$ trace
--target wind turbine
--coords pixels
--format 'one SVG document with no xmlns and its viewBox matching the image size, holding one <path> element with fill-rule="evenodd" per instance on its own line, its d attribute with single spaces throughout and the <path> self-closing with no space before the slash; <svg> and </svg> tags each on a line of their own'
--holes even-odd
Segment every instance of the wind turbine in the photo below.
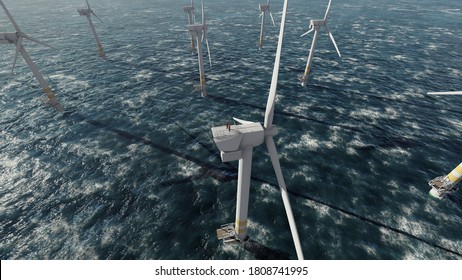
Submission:
<svg viewBox="0 0 462 280">
<path fill-rule="evenodd" d="M 310 30 L 300 36 L 302 37 L 314 31 L 314 36 L 312 41 L 310 50 L 304 74 L 299 76 L 299 79 L 302 85 L 302 86 L 306 86 L 314 53 L 317 39 L 320 30 L 322 26 L 325 26 L 328 34 L 340 58 L 341 56 L 338 48 L 334 38 L 327 24 L 327 18 L 330 8 L 331 4 L 331 0 L 329 0 L 327 8 L 325 14 L 324 18 L 319 20 L 310 20 L 310 26 L 309 24 Z"/>
<path fill-rule="evenodd" d="M 207 30 L 205 14 L 204 9 L 204 4 L 203 0 L 201 0 L 202 8 L 202 24 L 196 24 L 188 25 L 188 29 L 192 37 L 196 38 L 197 46 L 197 51 L 199 68 L 200 76 L 200 84 L 195 85 L 195 89 L 200 91 L 202 97 L 206 97 L 206 86 L 204 68 L 203 56 L 202 49 L 202 44 L 205 39 L 207 48 L 210 66 L 212 66 L 212 62 L 210 52 L 209 44 L 206 30 Z"/>
<path fill-rule="evenodd" d="M 288 0 L 284 0 L 283 12 L 275 61 L 270 89 L 266 109 L 264 123 L 263 127 L 260 123 L 234 119 L 240 124 L 214 127 L 211 129 L 214 141 L 220 151 L 221 158 L 223 162 L 239 160 L 237 192 L 237 202 L 235 224 L 228 224 L 217 230 L 217 237 L 227 243 L 242 243 L 248 241 L 247 230 L 247 222 L 253 148 L 266 142 L 269 155 L 276 175 L 289 223 L 298 258 L 303 260 L 303 254 L 298 233 L 292 211 L 277 152 L 273 137 L 277 134 L 278 130 L 273 124 L 274 111 L 279 70 Z"/>
<path fill-rule="evenodd" d="M 0 44 L 16 44 L 16 49 L 11 73 L 12 75 L 15 67 L 18 55 L 20 53 L 36 78 L 41 86 L 44 92 L 47 96 L 51 105 L 57 110 L 61 112 L 63 111 L 63 107 L 61 105 L 57 100 L 54 94 L 46 81 L 43 76 L 34 63 L 26 50 L 22 44 L 24 38 L 39 44 L 51 47 L 47 44 L 40 41 L 23 33 L 22 32 L 3 2 L 4 1 L 0 0 L 0 4 L 4 10 L 7 16 L 15 28 L 16 32 L 12 33 L 0 33 Z"/>
<path fill-rule="evenodd" d="M 183 7 L 184 12 L 188 14 L 188 25 L 194 25 L 195 23 L 194 5 L 193 0 L 191 0 L 191 6 L 187 6 Z M 196 50 L 195 49 L 195 40 L 196 40 L 193 34 L 191 33 L 190 32 L 191 41 L 191 45 L 192 53 L 194 54 Z"/>
<path fill-rule="evenodd" d="M 260 17 L 262 17 L 261 28 L 260 38 L 259 45 L 260 50 L 263 46 L 264 33 L 265 23 L 266 12 L 269 12 L 269 14 L 271 18 L 273 26 L 276 26 L 274 20 L 273 16 L 270 10 L 269 0 L 267 0 L 267 3 L 265 4 L 259 4 L 260 13 Z"/>
<path fill-rule="evenodd" d="M 86 0 L 87 6 L 87 8 L 85 9 L 78 9 L 79 14 L 82 16 L 86 16 L 88 20 L 90 27 L 91 30 L 94 36 L 98 49 L 98 50 L 100 57 L 106 60 L 106 56 L 103 48 L 99 38 L 94 27 L 91 17 L 93 15 L 99 19 L 101 21 L 102 21 L 94 12 L 91 8 L 88 2 L 88 0 Z"/>
</svg>

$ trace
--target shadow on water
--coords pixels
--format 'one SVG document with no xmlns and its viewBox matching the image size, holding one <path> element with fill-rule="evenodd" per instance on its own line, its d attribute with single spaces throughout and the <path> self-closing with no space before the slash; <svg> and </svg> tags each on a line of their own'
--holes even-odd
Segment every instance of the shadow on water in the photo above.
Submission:
<svg viewBox="0 0 462 280">
<path fill-rule="evenodd" d="M 250 239 L 245 243 L 243 244 L 243 248 L 251 254 L 252 254 L 255 259 L 260 260 L 289 260 L 289 254 L 285 252 L 278 250 L 272 249 L 252 239 Z"/>
<path fill-rule="evenodd" d="M 226 181 L 235 179 L 237 175 L 235 168 L 219 168 L 209 163 L 193 157 L 181 152 L 175 150 L 171 148 L 161 145 L 152 141 L 148 139 L 125 131 L 115 128 L 103 123 L 95 120 L 89 119 L 76 112 L 67 112 L 62 115 L 65 117 L 72 118 L 76 119 L 80 121 L 84 121 L 98 128 L 106 130 L 114 133 L 126 139 L 142 143 L 162 152 L 168 154 L 173 155 L 178 157 L 192 162 L 196 164 L 202 168 L 202 172 L 201 172 L 203 176 L 209 176 L 221 181 Z"/>
</svg>

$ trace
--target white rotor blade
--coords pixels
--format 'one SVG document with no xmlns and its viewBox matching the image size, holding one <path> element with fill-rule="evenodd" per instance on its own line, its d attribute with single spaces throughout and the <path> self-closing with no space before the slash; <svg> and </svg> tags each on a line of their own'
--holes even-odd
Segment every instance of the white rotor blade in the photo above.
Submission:
<svg viewBox="0 0 462 280">
<path fill-rule="evenodd" d="M 264 128 L 271 129 L 274 115 L 274 110 L 276 95 L 277 86 L 279 70 L 283 39 L 285 25 L 287 9 L 288 4 L 288 0 L 284 0 L 283 12 L 282 15 L 280 28 L 278 44 L 273 71 L 271 84 L 267 103 L 266 107 L 264 124 Z"/>
<path fill-rule="evenodd" d="M 326 20 L 330 9 L 331 4 L 331 0 L 329 0 L 328 4 L 324 18 L 324 20 Z"/>
<path fill-rule="evenodd" d="M 204 4 L 203 0 L 201 0 L 202 8 L 202 24 L 205 25 L 205 15 L 204 8 Z"/>
<path fill-rule="evenodd" d="M 262 13 L 260 13 L 259 17 L 262 17 L 264 13 L 263 11 Z"/>
<path fill-rule="evenodd" d="M 21 33 L 21 31 L 19 27 L 15 21 L 14 20 L 12 16 L 4 4 L 3 1 L 0 1 L 0 4 L 3 8 L 8 17 L 15 28 L 15 30 L 19 33 Z"/>
<path fill-rule="evenodd" d="M 276 26 L 275 23 L 273 16 L 271 12 L 269 12 L 274 28 Z"/>
<path fill-rule="evenodd" d="M 247 124 L 256 123 L 254 122 L 248 121 L 240 119 L 233 117 L 233 120 L 241 124 Z"/>
<path fill-rule="evenodd" d="M 314 31 L 314 28 L 311 29 L 300 36 L 301 37 L 303 37 Z"/>
<path fill-rule="evenodd" d="M 92 10 L 91 9 L 90 5 L 88 1 L 89 0 L 86 0 L 87 5 L 88 9 Z"/>
<path fill-rule="evenodd" d="M 296 249 L 298 260 L 304 260 L 303 252 L 297 229 L 287 190 L 284 180 L 276 148 L 274 141 L 272 136 L 266 136 L 265 140 L 267 145 L 268 150 L 273 166 L 281 193 L 283 201 L 291 232 L 293 240 Z"/>
<path fill-rule="evenodd" d="M 57 49 L 55 48 L 54 47 L 50 45 L 40 41 L 34 38 L 24 34 L 22 34 L 22 38 L 23 37 L 38 44 L 46 46 L 53 49 Z"/>
<path fill-rule="evenodd" d="M 327 25 L 326 24 L 326 28 L 329 36 L 332 42 L 333 43 L 336 50 L 340 58 L 341 56 L 341 55 L 336 43 L 334 38 Z"/>
<path fill-rule="evenodd" d="M 426 94 L 431 95 L 462 95 L 462 91 L 453 91 L 449 92 L 429 92 Z"/>
<path fill-rule="evenodd" d="M 205 38 L 207 49 L 209 61 L 210 66 L 212 67 L 212 62 L 211 55 L 210 51 L 209 44 L 207 36 L 205 36 Z"/>
<path fill-rule="evenodd" d="M 102 22 L 104 23 L 104 21 L 100 18 L 92 11 L 91 10 L 91 14 L 92 14 Z"/>
<path fill-rule="evenodd" d="M 193 0 L 191 0 L 192 14 L 192 21 L 194 25 L 195 23 L 195 13 Z"/>
<path fill-rule="evenodd" d="M 15 67 L 16 61 L 17 63 L 17 58 L 19 54 L 21 46 L 22 46 L 22 37 L 19 37 L 19 38 L 16 44 L 16 49 L 13 63 L 12 68 L 10 73 L 12 76 Z"/>
</svg>

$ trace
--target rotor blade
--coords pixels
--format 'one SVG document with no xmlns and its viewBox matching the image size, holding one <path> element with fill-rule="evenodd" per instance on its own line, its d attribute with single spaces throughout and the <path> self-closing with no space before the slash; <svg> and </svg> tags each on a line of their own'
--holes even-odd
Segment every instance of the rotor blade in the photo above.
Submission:
<svg viewBox="0 0 462 280">
<path fill-rule="evenodd" d="M 40 41 L 34 38 L 24 34 L 22 34 L 23 37 L 38 44 L 46 46 L 53 49 L 57 49 L 55 48 L 54 47 L 50 45 Z"/>
<path fill-rule="evenodd" d="M 233 120 L 241 124 L 247 124 L 256 123 L 254 122 L 248 121 L 240 119 L 233 117 Z"/>
<path fill-rule="evenodd" d="M 330 9 L 331 4 L 331 0 L 329 0 L 328 4 L 324 18 L 324 20 L 326 20 Z"/>
<path fill-rule="evenodd" d="M 205 1 L 201 0 L 202 8 L 202 24 L 205 25 L 205 17 L 204 6 L 204 2 Z"/>
<path fill-rule="evenodd" d="M 286 17 L 288 2 L 288 0 L 284 0 L 283 12 L 282 15 L 278 43 L 275 60 L 270 89 L 267 103 L 266 107 L 264 125 L 265 128 L 271 128 L 272 126 L 276 96 L 278 78 L 280 62 L 281 55 L 282 51 L 282 46 Z"/>
<path fill-rule="evenodd" d="M 304 260 L 303 252 L 300 241 L 296 225 L 291 206 L 286 186 L 284 180 L 275 144 L 272 135 L 267 135 L 265 139 L 273 167 L 276 174 L 277 179 L 280 191 L 282 196 L 283 202 L 288 220 L 294 244 L 296 249 L 298 260 Z"/>
<path fill-rule="evenodd" d="M 462 95 L 462 91 L 452 91 L 448 92 L 429 92 L 426 94 L 431 95 Z"/>
<path fill-rule="evenodd" d="M 91 12 L 92 14 L 102 22 L 104 23 L 104 21 L 100 18 L 92 11 Z"/>
<path fill-rule="evenodd" d="M 14 20 L 12 16 L 4 4 L 3 1 L 0 1 L 0 4 L 3 8 L 8 17 L 15 28 L 15 30 L 19 33 L 21 33 L 21 31 L 19 27 L 15 21 Z"/>
<path fill-rule="evenodd" d="M 207 49 L 209 61 L 210 67 L 212 67 L 212 62 L 211 55 L 210 51 L 209 44 L 207 36 L 205 36 L 205 38 Z"/>
<path fill-rule="evenodd" d="M 301 37 L 303 37 L 314 31 L 314 28 L 311 29 L 300 36 Z"/>
<path fill-rule="evenodd" d="M 276 27 L 275 22 L 273 16 L 271 12 L 269 12 L 272 22 L 274 27 Z"/>
<path fill-rule="evenodd" d="M 87 5 L 88 9 L 92 10 L 91 9 L 90 5 L 88 1 L 89 0 L 86 0 Z"/>
<path fill-rule="evenodd" d="M 260 13 L 259 17 L 262 17 L 264 13 L 263 11 L 262 13 Z"/>
<path fill-rule="evenodd" d="M 341 56 L 341 55 L 336 43 L 334 38 L 327 25 L 326 24 L 326 28 L 330 38 L 332 42 L 333 43 L 336 50 L 340 58 Z"/>
<path fill-rule="evenodd" d="M 12 75 L 14 70 L 17 59 L 20 49 L 22 46 L 22 37 L 19 37 L 19 38 L 16 44 L 16 49 L 13 63 L 12 68 L 10 74 Z"/>
<path fill-rule="evenodd" d="M 194 4 L 193 0 L 191 0 L 192 14 L 192 21 L 194 25 L 195 23 L 195 15 Z"/>
</svg>

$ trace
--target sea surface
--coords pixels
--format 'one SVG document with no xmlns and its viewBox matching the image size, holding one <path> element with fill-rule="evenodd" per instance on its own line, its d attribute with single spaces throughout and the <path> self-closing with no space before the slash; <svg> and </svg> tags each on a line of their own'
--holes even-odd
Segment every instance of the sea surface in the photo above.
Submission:
<svg viewBox="0 0 462 280">
<path fill-rule="evenodd" d="M 254 148 L 249 213 L 249 244 L 244 247 L 225 245 L 215 237 L 215 230 L 223 224 L 235 222 L 237 162 L 222 163 L 209 128 L 231 122 L 233 118 L 263 122 L 274 61 L 283 1 L 270 1 L 277 27 L 270 27 L 268 18 L 263 50 L 257 47 L 260 32 L 259 1 L 204 1 L 213 66 L 205 65 L 208 97 L 202 98 L 193 86 L 199 81 L 197 56 L 191 54 L 186 15 L 182 8 L 190 1 L 164 0 L 91 0 L 92 9 L 104 22 L 92 17 L 108 58 L 107 62 L 100 59 L 86 18 L 79 16 L 76 9 L 86 7 L 85 1 L 3 0 L 23 32 L 51 45 L 55 50 L 24 39 L 25 47 L 49 83 L 66 112 L 60 114 L 43 102 L 46 96 L 20 56 L 11 76 L 15 45 L 0 45 L 0 259 L 296 259 L 295 250 L 273 169 L 264 145 Z M 303 73 L 313 34 L 300 38 L 308 29 L 309 20 L 323 18 L 328 0 L 290 0 L 282 54 L 274 122 L 280 131 L 275 140 L 306 259 L 462 259 L 462 195 L 461 190 L 442 201 L 430 198 L 428 181 L 449 172 L 462 161 L 462 96 L 428 96 L 426 92 L 462 90 L 462 2 L 458 0 L 437 1 L 423 0 L 369 0 L 333 1 L 328 23 L 343 56 L 339 58 L 325 31 L 319 38 L 308 85 L 302 88 L 296 76 Z M 14 32 L 14 27 L 1 10 L 0 32 Z M 196 18 L 200 21 L 200 2 L 196 1 Z"/>
</svg>

